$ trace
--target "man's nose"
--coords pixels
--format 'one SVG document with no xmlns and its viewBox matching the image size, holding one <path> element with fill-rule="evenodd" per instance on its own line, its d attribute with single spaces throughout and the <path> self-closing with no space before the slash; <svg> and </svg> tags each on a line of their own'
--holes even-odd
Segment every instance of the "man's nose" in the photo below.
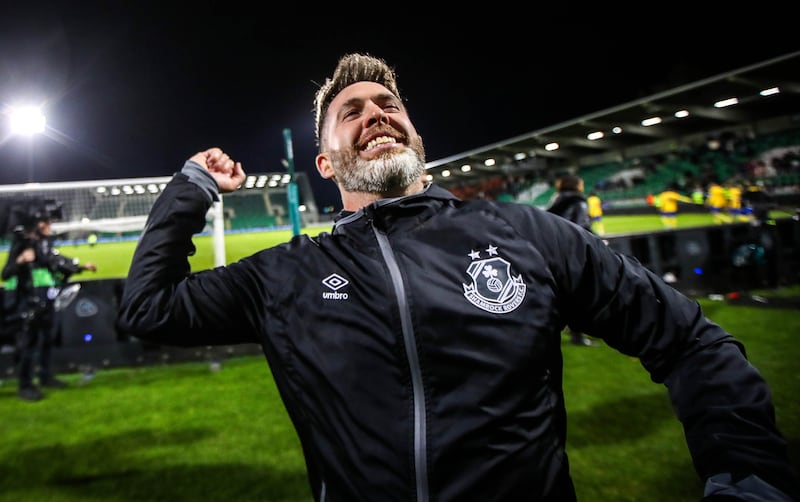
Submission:
<svg viewBox="0 0 800 502">
<path fill-rule="evenodd" d="M 378 123 L 388 124 L 389 121 L 388 116 L 383 109 L 377 106 L 373 106 L 372 108 L 365 113 L 366 122 L 366 126 L 368 127 Z"/>
</svg>

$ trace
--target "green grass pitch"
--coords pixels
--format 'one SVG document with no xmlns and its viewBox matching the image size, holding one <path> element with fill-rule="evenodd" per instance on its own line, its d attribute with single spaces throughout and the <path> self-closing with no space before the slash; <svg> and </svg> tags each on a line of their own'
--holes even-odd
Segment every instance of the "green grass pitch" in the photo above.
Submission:
<svg viewBox="0 0 800 502">
<path fill-rule="evenodd" d="M 310 502 L 302 452 L 263 356 L 239 356 L 223 360 L 220 369 L 202 361 L 99 370 L 91 380 L 79 372 L 61 375 L 70 385 L 68 389 L 51 391 L 42 402 L 30 403 L 16 398 L 16 380 L 0 378 L 0 502 L 155 501 L 168 500 Z M 694 473 L 679 423 L 673 414 L 665 388 L 652 382 L 637 360 L 623 356 L 601 343 L 589 349 L 570 345 L 564 335 L 564 392 L 569 415 L 568 452 L 579 500 L 627 502 L 694 502 L 702 498 L 702 485 Z M 698 298 L 707 315 L 744 342 L 750 360 L 770 382 L 778 423 L 789 441 L 791 456 L 797 466 L 800 450 L 800 402 L 797 398 L 800 320 L 797 308 L 769 308 Z M 135 242 L 61 246 L 62 253 L 99 264 L 98 274 L 84 273 L 79 278 L 125 277 Z M 290 230 L 231 235 L 226 238 L 227 262 L 290 239 Z M 657 216 L 605 218 L 608 234 L 661 229 Z M 213 266 L 211 238 L 198 236 L 192 264 L 197 269 Z M 798 297 L 800 288 L 762 293 Z M 689 214 L 679 217 L 680 225 L 691 225 Z M 330 227 L 304 230 L 313 235 Z"/>
</svg>

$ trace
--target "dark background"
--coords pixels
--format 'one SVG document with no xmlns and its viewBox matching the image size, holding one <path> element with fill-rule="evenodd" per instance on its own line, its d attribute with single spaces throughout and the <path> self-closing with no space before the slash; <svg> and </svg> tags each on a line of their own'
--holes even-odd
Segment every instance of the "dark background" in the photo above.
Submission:
<svg viewBox="0 0 800 502">
<path fill-rule="evenodd" d="M 425 141 L 429 162 L 640 98 L 664 90 L 795 51 L 800 45 L 792 30 L 746 24 L 735 26 L 708 21 L 687 25 L 652 26 L 647 19 L 620 24 L 572 22 L 570 17 L 523 19 L 522 10 L 491 14 L 460 12 L 460 21 L 432 19 L 424 13 L 401 5 L 338 4 L 339 16 L 331 18 L 310 5 L 288 5 L 295 13 L 274 12 L 264 4 L 246 8 L 228 2 L 158 3 L 144 2 L 18 2 L 4 11 L 0 24 L 0 103 L 4 113 L 15 103 L 43 103 L 49 126 L 44 136 L 9 137 L 6 116 L 0 116 L 0 184 L 101 179 L 170 175 L 194 152 L 218 145 L 243 162 L 246 172 L 281 171 L 286 152 L 282 131 L 288 127 L 292 133 L 295 168 L 308 173 L 319 205 L 341 207 L 333 183 L 319 179 L 314 166 L 313 96 L 344 52 L 367 52 L 384 58 L 397 70 L 400 88 L 416 126 Z"/>
</svg>

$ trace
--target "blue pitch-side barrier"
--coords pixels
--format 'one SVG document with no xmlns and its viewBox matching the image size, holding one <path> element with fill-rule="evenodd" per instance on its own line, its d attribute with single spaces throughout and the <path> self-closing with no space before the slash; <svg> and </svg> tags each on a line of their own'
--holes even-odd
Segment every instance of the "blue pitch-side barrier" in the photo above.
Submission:
<svg viewBox="0 0 800 502">
<path fill-rule="evenodd" d="M 783 218 L 774 225 L 741 223 L 613 236 L 608 238 L 608 245 L 618 251 L 635 257 L 646 266 L 678 289 L 692 296 L 717 295 L 800 283 L 800 218 Z M 260 347 L 249 344 L 213 347 L 179 348 L 148 343 L 118 331 L 115 326 L 118 301 L 124 287 L 124 279 L 85 280 L 76 298 L 58 317 L 56 331 L 58 342 L 54 350 L 54 364 L 59 372 L 91 372 L 102 368 L 139 366 L 191 360 L 208 362 L 214 366 L 226 358 L 248 354 L 261 354 Z M 13 333 L 5 333 L 0 342 L 0 378 L 14 376 L 13 351 Z"/>
</svg>

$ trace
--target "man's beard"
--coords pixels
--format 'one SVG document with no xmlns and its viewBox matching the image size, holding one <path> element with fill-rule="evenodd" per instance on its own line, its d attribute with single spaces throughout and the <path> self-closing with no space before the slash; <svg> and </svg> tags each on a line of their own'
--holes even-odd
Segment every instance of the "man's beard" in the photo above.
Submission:
<svg viewBox="0 0 800 502">
<path fill-rule="evenodd" d="M 421 139 L 417 138 L 399 153 L 393 149 L 384 152 L 374 159 L 370 160 L 363 160 L 354 148 L 350 148 L 331 152 L 331 158 L 336 181 L 345 190 L 355 192 L 377 193 L 381 194 L 395 192 L 403 189 L 418 181 L 425 171 L 424 152 L 424 147 Z"/>
</svg>

